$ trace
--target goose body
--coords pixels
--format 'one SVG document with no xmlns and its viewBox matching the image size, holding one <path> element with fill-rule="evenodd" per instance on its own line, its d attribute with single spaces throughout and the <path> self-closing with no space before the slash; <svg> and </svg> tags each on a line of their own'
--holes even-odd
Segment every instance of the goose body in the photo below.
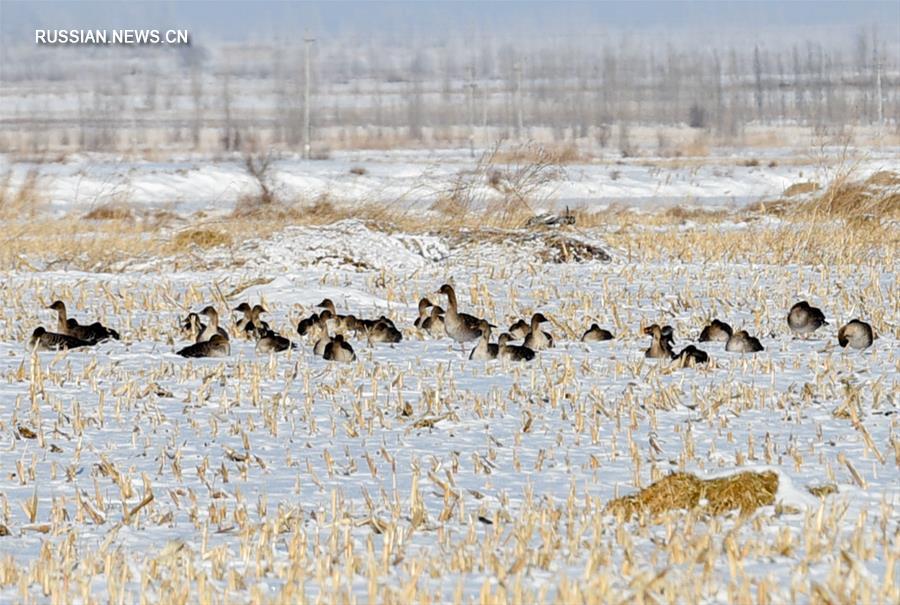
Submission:
<svg viewBox="0 0 900 605">
<path fill-rule="evenodd" d="M 400 331 L 390 323 L 378 319 L 371 328 L 366 329 L 366 336 L 369 343 L 398 343 L 402 341 L 402 335 Z"/>
<path fill-rule="evenodd" d="M 223 337 L 221 334 L 215 333 L 209 340 L 197 342 L 178 351 L 177 354 L 183 357 L 190 358 L 227 357 L 230 353 L 230 344 L 227 338 Z"/>
<path fill-rule="evenodd" d="M 252 308 L 247 302 L 242 302 L 233 311 L 242 313 L 242 317 L 235 322 L 235 331 L 237 335 L 243 335 L 249 337 L 247 333 L 247 328 L 252 320 Z"/>
<path fill-rule="evenodd" d="M 418 315 L 414 323 L 414 327 L 418 329 L 423 329 L 423 323 L 427 320 L 430 315 L 428 309 L 433 306 L 428 298 L 421 298 L 418 304 Z"/>
<path fill-rule="evenodd" d="M 709 359 L 708 354 L 693 345 L 688 345 L 677 354 L 674 359 L 683 367 L 689 367 L 695 365 L 708 363 Z"/>
<path fill-rule="evenodd" d="M 453 287 L 448 284 L 444 284 L 438 292 L 448 297 L 448 306 L 444 318 L 444 327 L 446 332 L 449 337 L 461 345 L 467 342 L 473 341 L 481 337 L 480 319 L 468 314 L 458 312 L 457 298 Z"/>
<path fill-rule="evenodd" d="M 48 332 L 42 327 L 38 327 L 33 332 L 27 344 L 28 351 L 51 351 L 64 350 L 90 346 L 93 344 L 66 334 Z"/>
<path fill-rule="evenodd" d="M 296 349 L 296 345 L 287 338 L 280 335 L 270 330 L 265 330 L 257 341 L 255 349 L 257 353 L 263 353 L 282 352 L 291 349 Z"/>
<path fill-rule="evenodd" d="M 331 361 L 347 362 L 351 362 L 355 360 L 356 356 L 350 344 L 345 341 L 343 336 L 338 334 L 325 346 L 323 354 L 324 359 Z"/>
<path fill-rule="evenodd" d="M 219 317 L 217 312 L 214 307 L 208 306 L 201 310 L 199 314 L 208 318 L 209 322 L 197 338 L 197 343 L 204 342 L 211 340 L 214 335 L 219 335 L 227 341 L 229 339 L 226 331 L 219 326 Z"/>
<path fill-rule="evenodd" d="M 310 316 L 301 320 L 300 321 L 297 326 L 297 331 L 300 336 L 304 336 L 308 334 L 313 327 L 317 323 L 319 319 L 319 315 L 316 313 L 312 313 Z"/>
<path fill-rule="evenodd" d="M 600 328 L 598 324 L 593 323 L 588 330 L 584 332 L 581 341 L 586 343 L 597 342 L 612 340 L 614 337 L 610 331 Z"/>
<path fill-rule="evenodd" d="M 731 326 L 724 322 L 717 319 L 713 319 L 710 324 L 704 327 L 698 340 L 701 342 L 708 342 L 712 341 L 721 342 L 726 342 L 732 336 L 733 332 Z"/>
<path fill-rule="evenodd" d="M 441 339 L 447 335 L 445 327 L 444 316 L 443 318 L 444 311 L 442 307 L 435 305 L 433 305 L 431 309 L 431 314 L 422 323 L 422 329 L 428 332 L 431 337 L 437 339 Z"/>
<path fill-rule="evenodd" d="M 840 347 L 847 347 L 848 345 L 853 348 L 862 350 L 872 345 L 874 340 L 874 333 L 870 324 L 858 319 L 853 319 L 838 330 L 838 339 Z"/>
<path fill-rule="evenodd" d="M 650 347 L 645 352 L 645 357 L 659 359 L 663 358 L 670 359 L 674 357 L 674 353 L 672 349 L 673 341 L 673 331 L 672 327 L 668 325 L 661 327 L 657 324 L 653 324 L 644 328 L 643 333 L 652 337 L 652 342 Z"/>
<path fill-rule="evenodd" d="M 548 321 L 546 317 L 540 313 L 535 313 L 532 317 L 530 325 L 530 331 L 525 337 L 524 346 L 533 350 L 538 351 L 553 347 L 553 338 L 549 333 L 541 331 L 539 325 Z"/>
<path fill-rule="evenodd" d="M 498 355 L 500 359 L 506 359 L 512 361 L 529 361 L 533 360 L 536 354 L 534 350 L 522 345 L 512 345 L 508 343 L 513 339 L 509 333 L 503 333 L 498 340 Z"/>
<path fill-rule="evenodd" d="M 472 350 L 469 356 L 469 360 L 490 360 L 497 359 L 499 352 L 499 345 L 490 342 L 491 328 L 493 327 L 486 321 L 482 319 L 479 325 L 481 332 L 481 337 L 476 345 Z"/>
<path fill-rule="evenodd" d="M 205 329 L 206 325 L 202 323 L 198 314 L 191 312 L 183 321 L 181 326 L 183 334 L 190 340 L 195 342 L 198 340 L 199 336 Z"/>
<path fill-rule="evenodd" d="M 763 351 L 764 347 L 757 338 L 750 336 L 746 330 L 741 330 L 736 332 L 727 340 L 725 349 L 729 352 L 752 353 Z"/>
<path fill-rule="evenodd" d="M 526 337 L 530 330 L 529 323 L 522 319 L 520 319 L 512 324 L 507 331 L 512 340 L 520 340 Z"/>
<path fill-rule="evenodd" d="M 790 310 L 787 317 L 787 322 L 791 331 L 795 334 L 807 336 L 813 333 L 820 327 L 828 324 L 822 311 L 818 308 L 810 306 L 808 302 L 804 300 L 793 305 Z"/>
<path fill-rule="evenodd" d="M 261 314 L 266 312 L 265 308 L 257 304 L 252 307 L 250 311 L 249 320 L 244 327 L 244 332 L 253 338 L 258 339 L 268 334 L 271 330 L 268 323 L 259 318 Z"/>
<path fill-rule="evenodd" d="M 120 339 L 119 334 L 115 330 L 105 327 L 99 322 L 95 322 L 89 325 L 82 325 L 74 318 L 68 318 L 65 304 L 58 299 L 47 308 L 57 312 L 58 320 L 58 333 L 70 336 L 92 345 L 111 339 Z"/>
</svg>

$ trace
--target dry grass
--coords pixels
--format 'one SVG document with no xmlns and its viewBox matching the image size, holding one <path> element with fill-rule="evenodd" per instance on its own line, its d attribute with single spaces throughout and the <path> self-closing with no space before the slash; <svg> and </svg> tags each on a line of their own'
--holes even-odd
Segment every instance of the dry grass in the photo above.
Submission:
<svg viewBox="0 0 900 605">
<path fill-rule="evenodd" d="M 795 183 L 786 188 L 783 195 L 786 197 L 792 197 L 814 192 L 820 189 L 820 185 L 818 183 L 810 181 L 804 181 L 802 182 Z"/>
<path fill-rule="evenodd" d="M 701 510 L 709 514 L 718 515 L 733 510 L 740 510 L 743 515 L 748 515 L 760 507 L 773 504 L 778 488 L 778 475 L 773 472 L 751 472 L 747 471 L 724 477 L 705 480 L 689 473 L 677 472 L 655 482 L 638 493 L 613 500 L 608 503 L 606 511 L 623 520 L 646 514 L 657 516 L 672 510 Z"/>
<path fill-rule="evenodd" d="M 877 220 L 900 218 L 900 187 L 896 173 L 882 171 L 865 180 L 854 180 L 850 174 L 841 175 L 833 181 L 823 194 L 814 199 L 797 206 L 798 210 L 819 217 L 827 217 L 849 219 L 873 218 Z"/>
<path fill-rule="evenodd" d="M 133 220 L 135 216 L 134 209 L 126 204 L 118 202 L 111 202 L 96 206 L 84 215 L 84 219 L 89 220 L 120 220 L 124 221 Z"/>
<path fill-rule="evenodd" d="M 196 247 L 202 249 L 206 249 L 230 244 L 232 240 L 230 236 L 218 230 L 203 228 L 191 228 L 175 234 L 171 241 L 171 248 L 174 253 Z"/>
<path fill-rule="evenodd" d="M 8 171 L 0 181 L 0 218 L 11 219 L 29 217 L 34 217 L 42 210 L 45 201 L 40 193 L 39 182 L 39 174 L 37 169 L 33 169 L 26 174 L 21 184 L 17 187 L 12 186 L 12 174 Z"/>
</svg>

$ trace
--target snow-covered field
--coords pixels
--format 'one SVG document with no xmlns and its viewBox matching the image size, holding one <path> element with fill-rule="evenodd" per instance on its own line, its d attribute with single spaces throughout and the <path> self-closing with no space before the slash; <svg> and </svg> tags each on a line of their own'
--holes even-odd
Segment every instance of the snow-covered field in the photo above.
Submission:
<svg viewBox="0 0 900 605">
<path fill-rule="evenodd" d="M 0 286 L 0 524 L 0 601 L 105 602 L 472 602 L 700 602 L 723 603 L 858 602 L 896 603 L 900 597 L 900 391 L 898 345 L 900 310 L 896 248 L 834 264 L 808 261 L 778 263 L 722 258 L 699 261 L 626 249 L 603 228 L 573 232 L 610 253 L 609 262 L 548 263 L 541 238 L 463 238 L 386 232 L 354 220 L 326 227 L 293 226 L 263 238 L 179 256 L 122 263 L 119 274 L 6 271 Z M 253 185 L 239 164 L 117 164 L 89 158 L 42 167 L 53 212 L 89 206 L 121 185 L 130 204 L 173 205 L 179 212 L 224 207 Z M 678 168 L 665 175 L 632 161 L 607 183 L 610 166 L 571 166 L 554 200 L 757 200 L 815 176 L 794 165 Z M 780 477 L 776 502 L 748 516 L 671 512 L 661 518 L 623 521 L 603 512 L 606 503 L 679 469 L 707 477 L 750 469 L 774 469 Z M 448 339 L 434 340 L 412 328 L 419 296 L 446 303 L 435 291 L 445 281 L 456 283 L 462 309 L 502 327 L 540 310 L 559 344 L 528 363 L 468 361 Z M 325 191 L 342 200 L 401 197 L 423 181 L 447 179 L 466 161 L 456 157 L 387 162 L 356 155 L 321 163 L 312 175 L 299 160 L 279 163 L 278 181 L 294 195 L 314 198 Z M 185 343 L 177 325 L 186 312 L 214 303 L 225 317 L 240 302 L 263 303 L 274 328 L 302 343 L 299 350 L 271 357 L 256 355 L 252 342 L 235 339 L 228 359 L 184 360 L 173 353 Z M 341 365 L 316 358 L 294 328 L 325 296 L 358 317 L 389 315 L 404 331 L 397 345 L 352 342 L 359 360 Z M 644 358 L 646 324 L 672 324 L 678 349 L 692 342 L 713 316 L 758 335 L 767 350 L 755 355 L 725 353 L 723 343 L 701 343 L 712 359 L 708 367 L 683 368 Z M 56 325 L 48 305 L 59 297 L 75 316 L 118 328 L 123 338 L 83 352 L 26 354 L 23 343 L 36 325 Z M 788 307 L 804 298 L 823 308 L 830 324 L 806 341 L 791 337 L 785 319 Z M 856 316 L 871 321 L 880 337 L 863 353 L 837 347 L 836 327 Z M 613 341 L 586 345 L 578 337 L 594 321 L 617 335 Z M 720 228 L 750 238 L 762 227 L 736 222 Z M 658 232 L 661 238 L 680 238 L 691 224 Z M 864 170 L 879 171 L 891 160 L 872 156 Z M 807 489 L 833 486 L 823 498 Z M 365 176 L 347 174 L 356 165 L 366 166 Z"/>
<path fill-rule="evenodd" d="M 533 193 L 545 207 L 603 209 L 613 206 L 648 208 L 682 205 L 710 208 L 734 208 L 781 196 L 793 183 L 814 182 L 825 186 L 837 172 L 851 170 L 863 178 L 874 172 L 895 169 L 898 149 L 868 150 L 832 148 L 814 148 L 800 153 L 778 149 L 762 149 L 752 154 L 739 150 L 722 150 L 713 158 L 621 158 L 615 154 L 587 163 L 568 164 Z M 35 164 L 0 155 L 0 175 L 10 174 L 10 186 L 17 187 L 35 170 L 40 179 L 44 201 L 58 213 L 116 203 L 181 212 L 230 210 L 242 196 L 258 194 L 258 184 L 248 173 L 242 156 L 185 156 L 163 161 L 133 160 L 110 154 L 72 154 L 62 163 Z M 386 203 L 408 207 L 426 207 L 451 190 L 461 177 L 472 183 L 476 195 L 489 199 L 499 195 L 483 175 L 471 176 L 481 151 L 472 159 L 467 151 L 378 151 L 335 152 L 332 159 L 309 161 L 286 154 L 273 162 L 269 181 L 276 195 L 287 202 L 310 203 L 325 196 L 337 203 Z M 364 174 L 352 174 L 351 169 L 360 169 Z"/>
</svg>

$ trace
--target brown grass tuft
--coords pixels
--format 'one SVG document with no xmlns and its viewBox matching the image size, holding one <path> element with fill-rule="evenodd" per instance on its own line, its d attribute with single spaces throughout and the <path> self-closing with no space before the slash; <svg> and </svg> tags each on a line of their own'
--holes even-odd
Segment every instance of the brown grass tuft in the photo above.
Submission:
<svg viewBox="0 0 900 605">
<path fill-rule="evenodd" d="M 811 212 L 817 215 L 848 219 L 876 218 L 900 218 L 900 187 L 894 186 L 883 187 L 872 183 L 870 179 L 866 181 L 851 181 L 847 178 L 839 178 L 820 196 L 797 207 L 805 212 Z M 883 176 L 879 179 L 887 178 Z"/>
<path fill-rule="evenodd" d="M 231 243 L 231 238 L 226 234 L 215 230 L 204 228 L 198 228 L 194 229 L 190 229 L 177 233 L 172 240 L 171 245 L 176 250 L 184 250 L 195 246 L 205 249 L 223 245 L 227 245 Z"/>
<path fill-rule="evenodd" d="M 785 190 L 783 195 L 786 197 L 792 197 L 809 193 L 819 190 L 820 186 L 818 183 L 810 181 L 805 181 L 792 184 Z"/>
<path fill-rule="evenodd" d="M 703 480 L 690 473 L 677 472 L 655 482 L 637 493 L 612 500 L 607 504 L 606 511 L 626 520 L 636 515 L 649 513 L 654 516 L 673 510 L 698 510 L 715 515 L 738 509 L 745 515 L 751 513 L 761 506 L 773 504 L 778 487 L 778 475 L 770 470 L 760 473 L 747 471 L 725 477 Z"/>
<path fill-rule="evenodd" d="M 87 220 L 134 220 L 134 213 L 133 209 L 124 203 L 116 202 L 111 202 L 93 207 L 89 212 L 85 214 L 83 218 Z"/>
</svg>

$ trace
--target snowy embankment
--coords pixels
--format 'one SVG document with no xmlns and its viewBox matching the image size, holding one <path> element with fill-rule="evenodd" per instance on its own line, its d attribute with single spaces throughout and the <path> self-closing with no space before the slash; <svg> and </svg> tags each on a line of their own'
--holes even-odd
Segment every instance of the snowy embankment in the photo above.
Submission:
<svg viewBox="0 0 900 605">
<path fill-rule="evenodd" d="M 605 160 L 587 164 L 567 164 L 558 175 L 544 183 L 530 196 L 546 208 L 567 206 L 601 209 L 614 205 L 651 208 L 663 205 L 686 205 L 711 208 L 727 208 L 779 197 L 788 187 L 799 182 L 813 181 L 825 186 L 837 172 L 852 167 L 861 179 L 878 170 L 897 168 L 890 150 L 846 160 L 823 152 L 821 157 L 789 157 L 765 152 L 756 157 L 732 156 L 674 159 L 634 158 Z M 17 163 L 0 156 L 0 173 L 11 173 L 11 185 L 16 188 L 33 169 L 40 177 L 42 197 L 54 212 L 82 211 L 112 203 L 167 209 L 178 212 L 230 210 L 242 196 L 257 195 L 260 189 L 240 157 L 223 158 L 187 157 L 166 161 L 131 161 L 103 154 L 70 155 L 64 163 L 46 164 Z M 486 175 L 470 175 L 477 161 L 459 152 L 378 152 L 340 152 L 331 160 L 307 161 L 287 156 L 273 163 L 269 178 L 276 195 L 287 202 L 311 203 L 325 197 L 340 204 L 383 203 L 426 208 L 452 190 L 460 178 L 469 180 L 474 198 L 489 200 L 500 195 L 489 183 Z M 350 173 L 354 168 L 363 174 Z"/>
<path fill-rule="evenodd" d="M 889 330 L 866 352 L 845 351 L 836 346 L 836 323 L 886 303 L 886 325 L 897 325 L 896 277 L 890 267 L 856 272 L 809 266 L 784 267 L 743 263 L 629 263 L 613 251 L 611 262 L 543 263 L 534 248 L 501 239 L 477 243 L 373 231 L 355 220 L 323 228 L 291 227 L 266 239 L 205 251 L 189 271 L 168 259 L 124 267 L 120 274 L 20 273 L 6 275 L 0 294 L 0 426 L 4 538 L 0 536 L 0 600 L 69 596 L 159 600 L 178 593 L 233 602 L 269 598 L 412 602 L 518 598 L 524 602 L 567 601 L 589 594 L 604 602 L 667 598 L 685 602 L 800 601 L 858 590 L 890 600 L 898 592 L 888 584 L 896 559 L 900 496 L 896 333 Z M 299 341 L 293 328 L 324 296 L 361 317 L 389 314 L 405 331 L 398 345 L 354 343 L 359 361 L 337 366 L 315 357 L 308 347 L 276 357 L 257 357 L 251 342 L 234 340 L 229 359 L 187 361 L 172 354 L 183 342 L 176 325 L 185 312 L 213 302 L 223 314 L 241 301 L 265 303 L 272 326 Z M 761 467 L 780 475 L 776 505 L 760 508 L 751 519 L 671 516 L 657 525 L 618 521 L 602 512 L 604 504 L 676 469 L 707 477 Z M 457 284 L 461 306 L 501 327 L 540 309 L 559 343 L 529 364 L 468 361 L 449 340 L 433 340 L 412 329 L 416 303 L 450 278 Z M 641 324 L 672 324 L 678 347 L 693 341 L 711 315 L 759 335 L 767 350 L 756 355 L 727 354 L 721 343 L 702 343 L 713 359 L 709 367 L 683 369 L 645 358 Z M 27 355 L 21 344 L 34 326 L 54 322 L 45 304 L 64 297 L 78 318 L 96 318 L 119 329 L 123 340 L 76 353 Z M 820 303 L 832 324 L 806 341 L 789 336 L 783 313 L 800 296 Z M 593 320 L 616 333 L 614 341 L 584 345 L 577 338 Z M 835 493 L 816 499 L 806 488 L 832 486 Z M 602 248 L 603 240 L 587 231 L 582 237 Z"/>
</svg>

